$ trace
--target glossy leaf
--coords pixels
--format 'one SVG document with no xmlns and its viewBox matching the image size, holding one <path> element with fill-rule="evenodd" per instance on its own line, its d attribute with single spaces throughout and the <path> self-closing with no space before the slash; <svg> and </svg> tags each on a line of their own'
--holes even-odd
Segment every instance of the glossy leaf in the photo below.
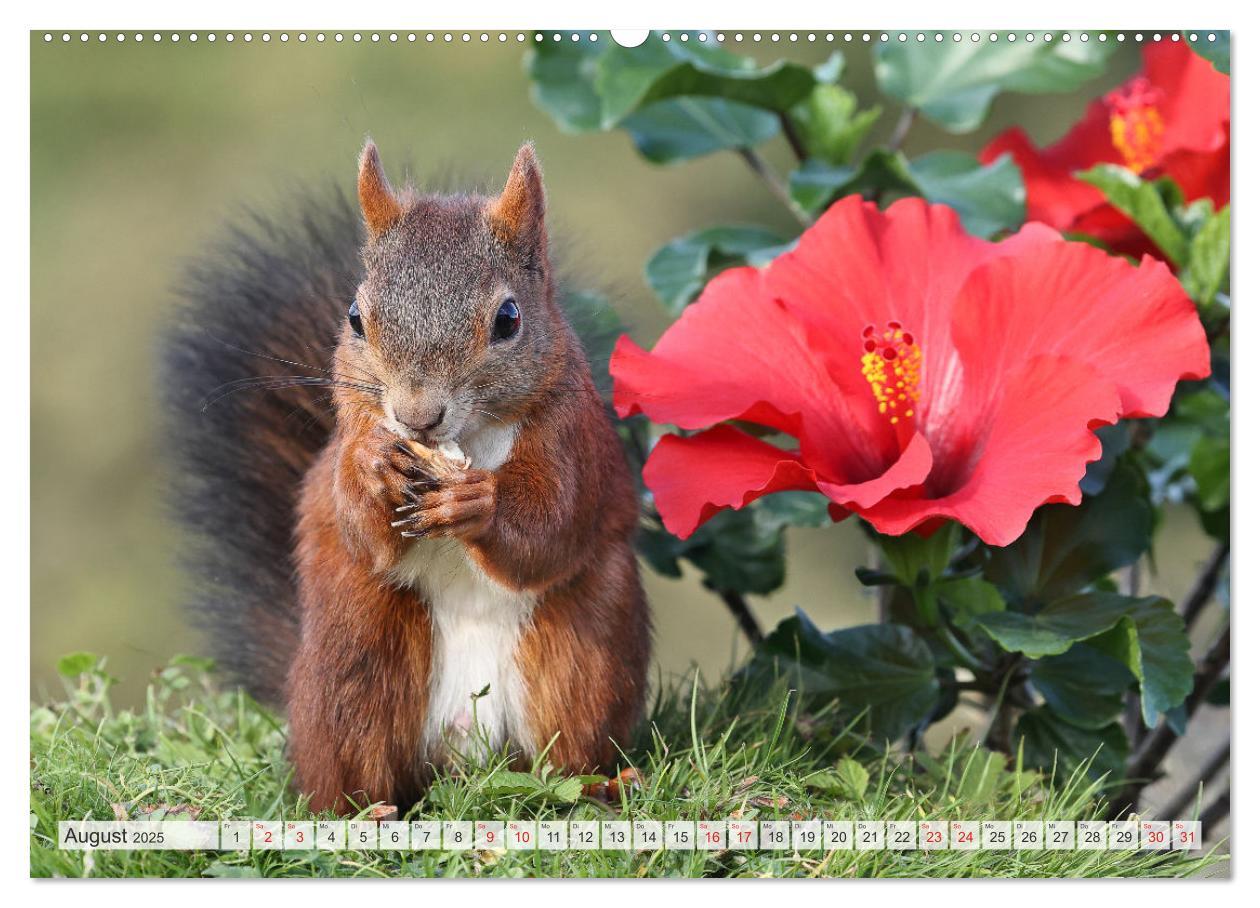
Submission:
<svg viewBox="0 0 1260 908">
<path fill-rule="evenodd" d="M 527 71 L 531 81 L 531 91 L 535 104 L 549 114 L 564 132 L 573 133 L 596 131 L 601 128 L 601 101 L 594 84 L 598 58 L 612 41 L 605 35 L 597 42 L 544 41 L 536 43 L 528 59 Z"/>
<path fill-rule="evenodd" d="M 1226 205 L 1206 221 L 1190 241 L 1187 264 L 1182 279 L 1187 292 L 1202 308 L 1213 301 L 1227 278 L 1230 264 L 1230 238 L 1231 232 L 1230 207 Z"/>
<path fill-rule="evenodd" d="M 1115 42 L 1079 41 L 1074 35 L 1070 41 L 990 41 L 984 36 L 982 41 L 906 42 L 892 40 L 879 43 L 875 50 L 875 72 L 881 91 L 905 103 L 948 131 L 960 134 L 979 127 L 998 92 L 1044 93 L 1073 91 L 1102 73 Z"/>
<path fill-rule="evenodd" d="M 1064 720 L 1044 706 L 1025 712 L 1016 723 L 1013 744 L 1016 748 L 1022 743 L 1024 764 L 1049 772 L 1054 769 L 1061 780 L 1081 764 L 1089 761 L 1089 775 L 1096 779 L 1106 774 L 1112 780 L 1119 780 L 1123 775 L 1128 749 L 1128 742 L 1122 727 L 1114 722 L 1097 729 L 1085 729 Z"/>
<path fill-rule="evenodd" d="M 785 578 L 784 543 L 781 525 L 769 527 L 758 521 L 755 505 L 737 511 L 728 510 L 718 513 L 686 540 L 681 540 L 661 529 L 652 528 L 641 531 L 638 545 L 640 552 L 654 569 L 666 576 L 681 577 L 681 560 L 690 561 L 702 572 L 706 586 L 713 589 L 765 595 L 781 586 Z"/>
<path fill-rule="evenodd" d="M 1190 643 L 1183 620 L 1169 601 L 1158 597 L 1147 597 L 1134 601 L 1113 630 L 1099 639 L 1097 644 L 1125 664 L 1139 681 L 1143 719 L 1148 727 L 1153 727 L 1160 715 L 1182 704 L 1193 687 L 1194 664 L 1189 655 Z"/>
<path fill-rule="evenodd" d="M 719 151 L 755 146 L 777 135 L 780 129 L 779 118 L 773 113 L 743 104 L 716 98 L 679 98 L 654 104 L 628 116 L 621 124 L 630 135 L 637 149 L 645 158 L 656 163 L 670 163 L 698 157 Z"/>
<path fill-rule="evenodd" d="M 1100 728 L 1114 721 L 1123 707 L 1123 696 L 1134 680 L 1134 676 L 1123 663 L 1087 643 L 1073 645 L 1063 654 L 1036 660 L 1031 669 L 1029 682 L 1044 697 L 1047 706 L 1060 717 L 1082 728 Z"/>
<path fill-rule="evenodd" d="M 937 584 L 936 591 L 938 598 L 946 607 L 954 624 L 965 631 L 969 631 L 980 616 L 1005 610 L 1005 603 L 999 590 L 992 584 L 979 577 L 972 576 L 946 580 Z"/>
<path fill-rule="evenodd" d="M 781 61 L 759 68 L 753 60 L 698 40 L 695 34 L 688 43 L 677 40 L 663 41 L 659 35 L 654 35 L 641 45 L 630 49 L 613 43 L 599 60 L 595 86 L 602 100 L 601 122 L 605 129 L 615 127 L 631 114 L 659 101 L 682 97 L 712 97 L 775 111 L 785 111 L 806 97 L 815 86 L 815 75 L 809 68 L 791 62 Z"/>
<path fill-rule="evenodd" d="M 1199 507 L 1204 511 L 1211 512 L 1225 508 L 1230 502 L 1230 443 L 1228 437 L 1202 437 L 1195 445 L 1191 452 L 1188 464 L 1189 471 L 1196 484 Z"/>
<path fill-rule="evenodd" d="M 1133 563 L 1150 547 L 1155 515 L 1147 495 L 1144 478 L 1132 464 L 1122 462 L 1116 467 L 1104 491 L 1083 501 L 1080 506 L 1050 505 L 1038 509 L 1024 534 L 1009 546 L 991 550 L 984 576 L 1000 588 L 1009 601 L 1031 605 L 1048 603 L 1076 593 L 1115 570 Z"/>
<path fill-rule="evenodd" d="M 1080 486 L 1083 493 L 1087 495 L 1096 495 L 1104 489 L 1120 457 L 1130 448 L 1131 432 L 1129 424 L 1122 421 L 1116 424 L 1099 427 L 1095 433 L 1102 444 L 1102 455 L 1099 460 L 1088 464 L 1085 477 L 1081 481 Z"/>
<path fill-rule="evenodd" d="M 1020 171 L 1007 155 L 988 165 L 982 165 L 967 153 L 952 151 L 931 152 L 911 161 L 900 153 L 881 149 L 871 153 L 859 167 L 832 166 L 817 160 L 809 160 L 790 176 L 789 187 L 795 201 L 808 211 L 818 212 L 841 196 L 856 193 L 889 201 L 902 196 L 920 196 L 931 202 L 947 204 L 954 207 L 967 230 L 979 236 L 988 237 L 1002 230 L 1012 230 L 1023 224 L 1025 191 Z"/>
<path fill-rule="evenodd" d="M 1142 698 L 1143 716 L 1148 726 L 1154 725 L 1159 715 L 1182 702 L 1192 687 L 1193 667 L 1184 623 L 1168 600 L 1157 597 L 1139 598 L 1096 592 L 1060 600 L 1032 615 L 1009 611 L 980 615 L 974 623 L 1008 652 L 1020 652 L 1033 659 L 1065 653 L 1077 642 L 1097 638 L 1097 645 L 1127 667 L 1138 681 Z"/>
<path fill-rule="evenodd" d="M 1128 216 L 1164 253 L 1173 264 L 1179 267 L 1186 262 L 1189 248 L 1188 240 L 1171 213 L 1169 203 L 1158 182 L 1146 181 L 1126 168 L 1116 164 L 1101 164 L 1089 170 L 1078 173 L 1078 178 L 1098 188 L 1112 205 Z"/>
<path fill-rule="evenodd" d="M 843 629 L 824 634 L 799 609 L 795 616 L 780 623 L 759 648 L 754 658 L 754 670 L 772 667 L 798 685 L 802 695 L 818 701 L 836 700 L 847 715 L 865 714 L 863 722 L 877 741 L 897 739 L 931 715 L 940 692 L 929 648 L 909 627 L 891 624 L 868 625 Z"/>
<path fill-rule="evenodd" d="M 775 530 L 790 526 L 818 528 L 833 524 L 828 508 L 829 502 L 826 497 L 814 492 L 798 491 L 788 491 L 768 495 L 758 500 L 754 509 L 758 524 L 767 530 Z"/>
<path fill-rule="evenodd" d="M 785 239 L 775 232 L 757 226 L 724 226 L 700 230 L 675 239 L 656 251 L 646 264 L 646 277 L 649 285 L 670 313 L 676 316 L 697 297 L 707 282 L 723 269 L 752 262 L 759 264 L 784 247 Z"/>
</svg>

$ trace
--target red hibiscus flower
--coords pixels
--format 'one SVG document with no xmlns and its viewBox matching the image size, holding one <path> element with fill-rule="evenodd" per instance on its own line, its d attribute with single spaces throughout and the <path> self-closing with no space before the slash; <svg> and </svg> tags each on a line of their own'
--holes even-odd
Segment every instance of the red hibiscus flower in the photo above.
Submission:
<svg viewBox="0 0 1260 908">
<path fill-rule="evenodd" d="M 1009 151 L 1020 168 L 1027 188 L 1027 219 L 1046 223 L 1058 229 L 1097 237 L 1115 251 L 1136 256 L 1145 253 L 1160 254 L 1129 217 L 1107 204 L 1100 190 L 1075 178 L 1076 173 L 1102 163 L 1122 164 L 1147 179 L 1168 175 L 1180 188 L 1188 201 L 1208 197 L 1218 209 L 1230 199 L 1230 80 L 1182 42 L 1162 41 L 1144 47 L 1144 72 L 1090 105 L 1085 115 L 1061 140 L 1042 150 L 1037 149 L 1023 130 L 1015 127 L 999 135 L 979 155 L 984 164 Z"/>
<path fill-rule="evenodd" d="M 684 538 L 722 507 L 738 508 L 769 492 L 814 489 L 831 498 L 833 517 L 857 512 L 883 533 L 900 534 L 940 517 L 959 520 L 990 544 L 1007 545 L 1022 533 L 1034 509 L 1045 502 L 1080 502 L 1079 480 L 1102 451 L 1093 429 L 1122 417 L 1163 415 L 1178 380 L 1208 375 L 1209 348 L 1194 306 L 1164 263 L 1147 258 L 1137 266 L 1035 224 L 996 244 L 966 234 L 952 209 L 910 198 L 883 211 L 855 196 L 839 201 L 802 235 L 796 248 L 761 269 L 737 268 L 718 275 L 649 353 L 622 336 L 610 362 L 616 410 L 701 433 L 661 438 L 643 472 L 667 529 Z M 799 440 L 799 450 L 787 450 L 729 424 L 729 420 L 755 424 Z"/>
</svg>

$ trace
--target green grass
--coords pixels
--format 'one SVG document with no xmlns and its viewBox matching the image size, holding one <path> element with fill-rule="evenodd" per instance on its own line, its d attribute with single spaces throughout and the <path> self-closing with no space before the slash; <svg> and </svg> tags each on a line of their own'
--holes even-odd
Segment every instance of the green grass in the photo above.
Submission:
<svg viewBox="0 0 1260 908">
<path fill-rule="evenodd" d="M 962 852 L 611 852 L 109 852 L 83 853 L 56 849 L 58 819 L 115 819 L 115 807 L 194 806 L 202 819 L 310 819 L 313 815 L 290 787 L 283 722 L 238 691 L 219 690 L 200 660 L 177 659 L 151 679 L 144 709 L 116 711 L 110 704 L 111 679 L 102 665 L 82 655 L 62 662 L 70 678 L 64 700 L 32 708 L 31 871 L 33 876 L 168 877 L 393 877 L 397 876 L 494 877 L 1116 877 L 1189 876 L 1224 859 L 1214 854 L 1092 851 Z M 986 751 L 956 741 L 935 756 L 872 752 L 827 710 L 806 716 L 791 708 L 785 690 L 706 689 L 698 683 L 663 689 L 626 758 L 644 775 L 644 785 L 611 805 L 581 796 L 578 784 L 540 766 L 530 778 L 506 771 L 503 758 L 466 766 L 440 778 L 408 818 L 507 819 L 790 819 L 793 815 L 837 819 L 1087 819 L 1099 816 L 1099 784 L 1080 771 L 1055 783 Z"/>
</svg>

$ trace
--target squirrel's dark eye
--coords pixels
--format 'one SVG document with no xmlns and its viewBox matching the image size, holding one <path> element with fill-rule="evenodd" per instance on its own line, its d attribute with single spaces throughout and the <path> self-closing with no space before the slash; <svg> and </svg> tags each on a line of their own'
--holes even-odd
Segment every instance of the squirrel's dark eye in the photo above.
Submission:
<svg viewBox="0 0 1260 908">
<path fill-rule="evenodd" d="M 508 298 L 502 303 L 497 312 L 493 328 L 493 341 L 500 341 L 508 339 L 516 335 L 519 331 L 521 319 L 519 308 L 513 298 Z"/>
<path fill-rule="evenodd" d="M 363 327 L 359 309 L 356 301 L 353 301 L 348 311 L 348 320 L 354 334 L 360 338 L 364 337 Z"/>
</svg>

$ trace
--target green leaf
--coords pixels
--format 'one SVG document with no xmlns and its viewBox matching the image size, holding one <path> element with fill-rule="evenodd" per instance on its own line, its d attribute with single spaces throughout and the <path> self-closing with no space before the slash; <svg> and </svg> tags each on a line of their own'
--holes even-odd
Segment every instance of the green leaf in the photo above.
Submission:
<svg viewBox="0 0 1260 908">
<path fill-rule="evenodd" d="M 1230 74 L 1231 33 L 1226 29 L 1216 31 L 1207 31 L 1183 32 L 1189 47 L 1196 53 L 1211 62 L 1214 68 L 1226 75 Z M 1215 40 L 1209 40 L 1209 35 L 1213 35 Z M 1197 40 L 1189 40 L 1193 34 Z"/>
<path fill-rule="evenodd" d="M 1077 178 L 1098 188 L 1112 205 L 1128 216 L 1160 248 L 1173 264 L 1180 268 L 1186 261 L 1189 243 L 1170 210 L 1169 200 L 1165 193 L 1174 191 L 1176 187 L 1164 178 L 1159 181 L 1146 181 L 1123 166 L 1112 164 L 1100 164 L 1089 170 L 1078 173 Z M 1174 203 L 1179 202 L 1179 190 L 1174 194 Z"/>
<path fill-rule="evenodd" d="M 98 665 L 99 657 L 94 654 L 86 652 L 76 652 L 64 656 L 59 659 L 57 665 L 57 672 L 64 677 L 73 678 L 92 671 Z"/>
<path fill-rule="evenodd" d="M 1148 498 L 1142 474 L 1131 463 L 1121 462 L 1114 470 L 1106 488 L 1096 496 L 1085 498 L 1080 506 L 1060 505 L 1044 506 L 1037 511 L 1023 535 L 1009 546 L 989 550 L 990 557 L 984 572 L 986 578 L 995 583 L 1009 601 L 1031 605 L 1048 603 L 1072 594 L 1138 559 L 1150 546 L 1154 523 L 1154 510 Z"/>
<path fill-rule="evenodd" d="M 739 103 L 713 98 L 680 98 L 654 104 L 627 117 L 621 124 L 629 133 L 640 153 L 653 163 L 670 163 L 695 158 L 718 151 L 755 146 L 779 134 L 780 122 L 775 114 Z"/>
<path fill-rule="evenodd" d="M 1199 439 L 1191 451 L 1188 467 L 1197 489 L 1199 507 L 1205 512 L 1217 511 L 1230 504 L 1230 443 L 1228 438 L 1206 436 Z"/>
<path fill-rule="evenodd" d="M 833 521 L 829 512 L 829 500 L 821 494 L 804 491 L 790 491 L 771 494 L 757 500 L 754 509 L 757 522 L 767 531 L 773 531 L 789 526 L 818 528 L 830 525 Z"/>
<path fill-rule="evenodd" d="M 1078 643 L 1062 654 L 1037 660 L 1031 668 L 1030 682 L 1046 701 L 1046 706 L 1061 718 L 1083 728 L 1101 728 L 1114 720 L 1123 707 L 1123 695 L 1135 678 L 1126 666 L 1103 651 L 1087 643 Z"/>
<path fill-rule="evenodd" d="M 807 98 L 792 109 L 788 115 L 808 157 L 833 165 L 847 164 L 861 143 L 882 114 L 882 109 L 878 106 L 859 111 L 857 96 L 843 87 L 833 84 L 821 83 L 815 86 Z"/>
<path fill-rule="evenodd" d="M 565 803 L 575 803 L 580 797 L 583 790 L 583 780 L 578 777 L 568 777 L 552 784 L 549 790 L 549 799 Z"/>
<path fill-rule="evenodd" d="M 900 536 L 875 535 L 875 539 L 891 572 L 901 584 L 909 588 L 929 584 L 944 575 L 956 550 L 958 541 L 958 524 L 950 522 L 926 538 L 915 533 L 906 533 Z"/>
<path fill-rule="evenodd" d="M 969 631 L 978 617 L 1005 610 L 1005 603 L 999 590 L 992 584 L 979 577 L 973 576 L 946 580 L 937 584 L 936 593 L 939 599 L 946 607 L 955 624 L 964 631 Z"/>
<path fill-rule="evenodd" d="M 654 35 L 641 45 L 630 49 L 613 43 L 599 60 L 595 86 L 602 100 L 601 123 L 606 130 L 620 124 L 625 118 L 655 102 L 682 97 L 712 97 L 775 111 L 786 111 L 809 94 L 815 84 L 815 74 L 808 68 L 786 60 L 759 68 L 752 59 L 740 56 L 704 42 L 664 41 Z"/>
<path fill-rule="evenodd" d="M 1033 659 L 1065 653 L 1076 643 L 1094 638 L 1101 649 L 1127 667 L 1140 685 L 1144 721 L 1152 727 L 1160 714 L 1181 703 L 1192 687 L 1193 663 L 1188 654 L 1189 642 L 1182 620 L 1168 600 L 1158 597 L 1135 598 L 1111 593 L 1094 592 L 1061 600 L 1032 615 L 1009 611 L 979 615 L 974 624 L 1008 652 L 1021 652 Z"/>
<path fill-rule="evenodd" d="M 789 175 L 789 192 L 793 200 L 803 209 L 812 214 L 817 214 L 827 207 L 834 199 L 852 192 L 860 168 L 844 165 L 832 165 L 812 157 Z M 880 150 L 871 155 L 888 154 Z"/>
<path fill-rule="evenodd" d="M 1143 719 L 1148 727 L 1153 727 L 1159 716 L 1184 702 L 1193 687 L 1194 664 L 1189 655 L 1190 643 L 1183 620 L 1168 600 L 1155 596 L 1136 600 L 1114 629 L 1097 641 L 1099 646 L 1127 665 L 1139 682 Z"/>
<path fill-rule="evenodd" d="M 646 529 L 639 535 L 639 551 L 658 573 L 673 577 L 681 576 L 680 560 L 690 561 L 703 573 L 705 585 L 712 589 L 765 595 L 782 586 L 785 576 L 783 525 L 758 519 L 755 503 L 744 509 L 720 511 L 686 540 L 681 540 L 662 530 Z"/>
<path fill-rule="evenodd" d="M 987 613 L 976 617 L 974 624 L 1008 652 L 1020 652 L 1033 659 L 1065 653 L 1074 643 L 1099 635 L 1115 626 L 1127 605 L 1127 597 L 1103 593 L 1077 595 L 1054 603 L 1035 614 L 1007 611 Z"/>
<path fill-rule="evenodd" d="M 1213 301 L 1228 275 L 1230 260 L 1230 237 L 1231 233 L 1230 206 L 1226 205 L 1207 220 L 1190 241 L 1187 264 L 1181 278 L 1187 292 L 1200 307 L 1205 307 Z"/>
<path fill-rule="evenodd" d="M 789 188 L 794 200 L 809 212 L 817 213 L 841 196 L 859 192 L 867 197 L 885 197 L 919 196 L 930 202 L 948 204 L 956 210 L 965 227 L 974 234 L 985 237 L 1021 226 L 1025 217 L 1025 190 L 1020 172 L 1007 154 L 988 165 L 982 165 L 966 153 L 954 151 L 931 152 L 911 161 L 899 152 L 878 149 L 867 156 L 859 168 L 828 165 L 812 158 L 789 176 Z"/>
<path fill-rule="evenodd" d="M 542 41 L 536 43 L 528 58 L 527 71 L 531 81 L 531 91 L 535 104 L 551 116 L 563 131 L 573 133 L 597 131 L 601 126 L 601 101 L 594 84 L 599 57 L 613 41 L 606 35 L 601 35 L 599 42 Z"/>
<path fill-rule="evenodd" d="M 1044 93 L 1073 91 L 1103 73 L 1106 60 L 1115 46 L 1114 42 L 1051 41 L 903 42 L 893 40 L 879 43 L 875 50 L 875 73 L 881 91 L 904 102 L 951 133 L 971 132 L 981 124 L 998 92 Z"/>
<path fill-rule="evenodd" d="M 840 796 L 852 801 L 859 802 L 864 798 L 869 785 L 869 773 L 863 765 L 850 757 L 844 757 L 837 764 L 836 771 L 840 784 Z"/>
<path fill-rule="evenodd" d="M 935 151 L 914 159 L 910 165 L 910 172 L 924 198 L 933 202 L 948 204 L 956 210 L 968 231 L 978 236 L 989 237 L 1003 230 L 1017 229 L 1025 220 L 1025 189 L 1021 172 L 1009 155 L 1003 155 L 988 165 L 981 165 L 969 154 L 956 151 Z"/>
<path fill-rule="evenodd" d="M 1058 778 L 1064 778 L 1079 765 L 1089 760 L 1089 775 L 1097 779 L 1107 773 L 1113 781 L 1123 776 L 1129 744 L 1120 723 L 1110 723 L 1099 729 L 1084 729 L 1063 720 L 1045 707 L 1039 707 L 1023 714 L 1015 726 L 1013 744 L 1017 747 L 1022 743 L 1025 764 L 1046 771 L 1057 769 Z"/>
<path fill-rule="evenodd" d="M 482 782 L 481 788 L 485 793 L 493 795 L 526 795 L 538 792 L 546 786 L 541 779 L 528 773 L 505 770 L 497 770 Z"/>
<path fill-rule="evenodd" d="M 1122 421 L 1115 424 L 1099 427 L 1095 432 L 1102 445 L 1102 457 L 1087 466 L 1086 473 L 1080 484 L 1082 492 L 1087 495 L 1096 495 L 1104 489 L 1121 455 L 1129 449 L 1131 438 L 1129 425 Z"/>
<path fill-rule="evenodd" d="M 864 720 L 875 740 L 896 740 L 932 714 L 940 692 L 929 647 L 908 627 L 891 624 L 869 625 L 843 629 L 824 634 L 798 609 L 795 616 L 780 623 L 761 645 L 754 657 L 753 670 L 773 668 L 789 677 L 805 697 L 818 701 L 837 700 L 844 714 L 865 713 Z"/>
<path fill-rule="evenodd" d="M 699 230 L 673 240 L 656 251 L 646 264 L 646 277 L 649 285 L 670 313 L 676 316 L 697 297 L 709 280 L 722 270 L 749 263 L 750 259 L 761 261 L 766 254 L 782 249 L 785 239 L 778 233 L 757 226 L 723 226 Z"/>
</svg>

